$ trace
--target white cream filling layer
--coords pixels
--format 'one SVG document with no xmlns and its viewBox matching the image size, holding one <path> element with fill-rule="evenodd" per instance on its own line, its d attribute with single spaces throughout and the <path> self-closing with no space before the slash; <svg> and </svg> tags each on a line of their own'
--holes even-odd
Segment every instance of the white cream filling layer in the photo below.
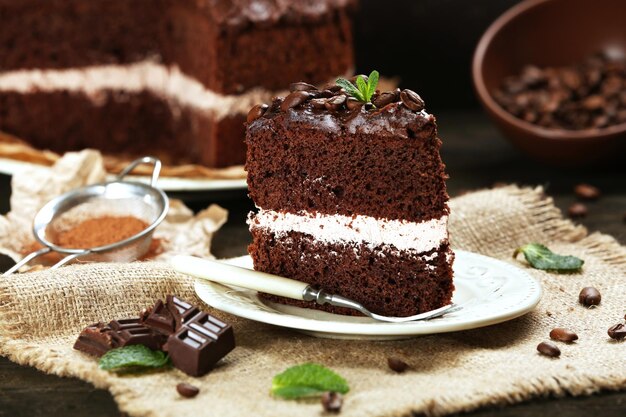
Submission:
<svg viewBox="0 0 626 417">
<path fill-rule="evenodd" d="M 252 89 L 241 95 L 222 95 L 204 87 L 204 85 L 195 79 L 182 73 L 178 67 L 170 67 L 151 61 L 123 65 L 104 65 L 65 69 L 39 69 L 10 71 L 0 74 L 0 91 L 8 91 L 21 93 L 67 91 L 85 94 L 97 103 L 101 92 L 107 90 L 119 90 L 132 93 L 147 91 L 165 99 L 182 105 L 209 112 L 218 120 L 233 114 L 247 114 L 250 108 L 259 103 L 270 102 L 272 97 L 286 93 L 257 88 Z"/>
<path fill-rule="evenodd" d="M 448 216 L 421 222 L 412 222 L 400 220 L 379 219 L 369 216 L 357 215 L 352 217 L 341 215 L 329 215 L 304 212 L 297 214 L 261 209 L 258 214 L 249 216 L 248 223 L 252 228 L 263 228 L 277 235 L 284 235 L 290 232 L 297 232 L 310 235 L 316 240 L 329 243 L 352 243 L 365 244 L 372 248 L 381 245 L 392 246 L 401 251 L 410 251 L 416 253 L 426 252 L 435 249 L 448 240 L 447 224 Z"/>
</svg>

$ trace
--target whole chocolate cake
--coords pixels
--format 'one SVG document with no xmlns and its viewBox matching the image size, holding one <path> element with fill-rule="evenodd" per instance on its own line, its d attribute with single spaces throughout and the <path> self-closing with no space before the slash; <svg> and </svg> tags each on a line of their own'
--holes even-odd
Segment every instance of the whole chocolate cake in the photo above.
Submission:
<svg viewBox="0 0 626 417">
<path fill-rule="evenodd" d="M 318 84 L 350 71 L 353 64 L 351 24 L 351 12 L 354 0 L 265 1 L 241 0 L 0 0 L 0 14 L 3 18 L 0 34 L 0 130 L 25 140 L 38 148 L 63 152 L 91 147 L 112 154 L 155 154 L 170 163 L 197 163 L 216 167 L 243 163 L 245 158 L 244 135 L 245 114 L 254 103 L 267 100 L 286 87 L 285 80 L 301 79 Z"/>
<path fill-rule="evenodd" d="M 434 116 L 425 112 L 422 99 L 410 90 L 375 93 L 367 103 L 349 96 L 347 90 L 335 85 L 322 90 L 303 83 L 292 84 L 292 93 L 284 98 L 275 98 L 270 105 L 257 105 L 249 112 L 246 139 L 248 148 L 246 164 L 249 192 L 259 211 L 248 218 L 253 241 L 248 249 L 257 270 L 304 281 L 318 288 L 356 300 L 375 313 L 393 316 L 407 316 L 430 310 L 449 304 L 454 288 L 452 266 L 454 256 L 449 246 L 447 226 L 449 212 L 444 167 L 439 155 L 440 141 Z M 348 314 L 355 312 L 330 306 L 322 306 L 265 295 L 270 300 Z"/>
</svg>

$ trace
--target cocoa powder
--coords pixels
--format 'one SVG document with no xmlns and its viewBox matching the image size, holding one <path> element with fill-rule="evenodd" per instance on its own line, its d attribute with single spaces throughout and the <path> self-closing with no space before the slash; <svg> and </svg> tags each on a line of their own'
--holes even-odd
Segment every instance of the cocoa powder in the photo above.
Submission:
<svg viewBox="0 0 626 417">
<path fill-rule="evenodd" d="M 133 216 L 123 216 L 119 217 L 107 216 L 86 220 L 67 230 L 59 233 L 55 241 L 58 246 L 69 248 L 90 248 L 102 246 L 122 241 L 135 235 L 150 226 L 145 222 Z"/>
</svg>

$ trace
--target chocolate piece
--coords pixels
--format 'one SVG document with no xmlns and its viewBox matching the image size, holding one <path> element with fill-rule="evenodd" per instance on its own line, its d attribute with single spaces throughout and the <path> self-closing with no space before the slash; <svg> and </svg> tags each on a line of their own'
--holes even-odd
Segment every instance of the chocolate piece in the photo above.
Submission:
<svg viewBox="0 0 626 417">
<path fill-rule="evenodd" d="M 197 314 L 189 321 L 185 322 L 179 331 L 169 337 L 166 348 L 175 367 L 192 376 L 200 376 L 206 374 L 215 364 L 235 347 L 235 341 L 232 327 L 207 313 L 202 312 Z"/>
<path fill-rule="evenodd" d="M 589 184 L 583 183 L 576 186 L 574 190 L 575 194 L 581 199 L 588 200 L 593 200 L 598 199 L 601 195 L 601 191 L 596 187 Z"/>
<path fill-rule="evenodd" d="M 114 347 L 111 336 L 111 331 L 110 327 L 101 322 L 86 327 L 81 332 L 73 347 L 75 349 L 86 353 L 93 356 L 101 356 Z"/>
<path fill-rule="evenodd" d="M 290 92 L 301 91 L 317 91 L 318 89 L 317 87 L 311 84 L 304 82 L 295 82 L 297 83 L 292 83 L 290 86 Z"/>
<path fill-rule="evenodd" d="M 167 339 L 167 337 L 143 325 L 139 319 L 124 319 L 120 320 L 113 320 L 107 325 L 101 322 L 86 327 L 80 334 L 74 345 L 74 349 L 87 353 L 94 356 L 101 356 L 111 349 L 131 345 L 142 344 L 154 350 L 161 350 Z"/>
<path fill-rule="evenodd" d="M 167 295 L 166 300 L 166 306 L 168 310 L 174 319 L 175 325 L 175 331 L 179 330 L 183 323 L 194 317 L 194 316 L 200 312 L 198 308 L 183 300 L 175 296 L 171 295 Z"/>
<path fill-rule="evenodd" d="M 111 336 L 113 343 L 113 347 L 121 347 L 131 345 L 142 344 L 153 350 L 160 350 L 167 340 L 167 336 L 155 331 L 141 323 L 139 319 L 123 319 L 121 320 L 114 320 L 109 323 L 111 330 Z"/>
<path fill-rule="evenodd" d="M 163 302 L 159 299 L 152 308 L 142 315 L 142 324 L 151 328 L 165 335 L 170 335 L 176 331 L 175 320 L 173 315 Z"/>
<path fill-rule="evenodd" d="M 330 111 L 337 111 L 341 109 L 346 101 L 346 96 L 344 95 L 338 95 L 328 99 L 325 104 L 325 107 Z"/>
</svg>

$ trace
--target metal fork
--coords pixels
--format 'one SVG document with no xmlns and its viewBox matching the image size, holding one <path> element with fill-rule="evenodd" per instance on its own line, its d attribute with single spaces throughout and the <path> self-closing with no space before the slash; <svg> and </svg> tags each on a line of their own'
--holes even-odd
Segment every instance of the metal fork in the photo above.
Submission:
<svg viewBox="0 0 626 417">
<path fill-rule="evenodd" d="M 391 317 L 372 313 L 361 304 L 340 295 L 329 294 L 320 289 L 315 289 L 306 283 L 295 280 L 210 260 L 189 256 L 178 255 L 171 259 L 170 263 L 176 271 L 185 274 L 215 282 L 249 289 L 298 300 L 309 301 L 314 301 L 321 305 L 325 304 L 357 310 L 363 314 L 375 320 L 384 322 L 399 323 L 426 320 L 435 318 L 451 312 L 459 311 L 462 307 L 455 304 L 450 304 L 440 308 L 408 317 Z"/>
</svg>

